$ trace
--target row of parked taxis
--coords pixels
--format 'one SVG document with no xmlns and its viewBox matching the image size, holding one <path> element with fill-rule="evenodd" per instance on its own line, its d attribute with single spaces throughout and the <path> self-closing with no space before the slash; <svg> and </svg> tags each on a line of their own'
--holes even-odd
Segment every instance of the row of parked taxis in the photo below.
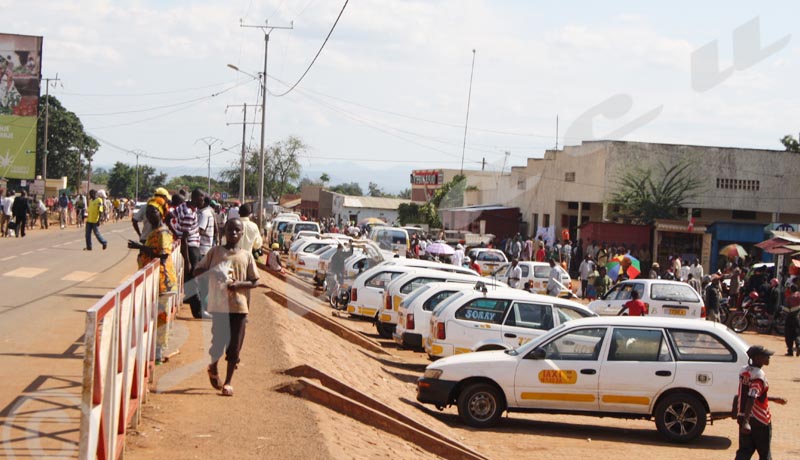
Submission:
<svg viewBox="0 0 800 460">
<path fill-rule="evenodd" d="M 504 412 L 543 412 L 648 419 L 654 421 L 658 431 L 671 442 L 690 442 L 701 435 L 709 421 L 729 417 L 741 367 L 747 364 L 747 344 L 724 325 L 706 321 L 702 299 L 685 284 L 655 280 L 629 280 L 614 287 L 607 296 L 588 307 L 568 299 L 536 294 L 508 287 L 501 274 L 485 277 L 463 267 L 414 259 L 397 258 L 383 251 L 356 251 L 346 263 L 350 285 L 347 313 L 372 319 L 381 337 L 392 339 L 401 347 L 425 351 L 433 361 L 417 383 L 417 400 L 443 409 L 455 405 L 464 423 L 479 428 L 498 424 Z M 648 305 L 650 312 L 646 317 L 617 316 L 634 290 Z M 529 273 L 533 279 L 537 269 L 531 264 Z"/>
</svg>

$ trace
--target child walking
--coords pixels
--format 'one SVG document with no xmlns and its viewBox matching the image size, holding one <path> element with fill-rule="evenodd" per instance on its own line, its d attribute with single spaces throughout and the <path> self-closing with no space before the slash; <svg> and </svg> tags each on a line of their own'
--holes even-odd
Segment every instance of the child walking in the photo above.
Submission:
<svg viewBox="0 0 800 460">
<path fill-rule="evenodd" d="M 259 276 L 255 260 L 250 252 L 235 247 L 243 235 L 243 224 L 239 218 L 229 219 L 225 226 L 225 245 L 212 247 L 195 268 L 194 275 L 199 276 L 207 272 L 209 286 L 208 299 L 208 311 L 212 317 L 210 356 L 212 361 L 207 370 L 211 385 L 225 396 L 233 396 L 232 378 L 237 365 L 245 334 L 245 328 L 249 306 L 249 290 L 256 287 Z M 218 369 L 218 362 L 225 352 L 227 364 L 225 381 L 221 382 Z"/>
</svg>

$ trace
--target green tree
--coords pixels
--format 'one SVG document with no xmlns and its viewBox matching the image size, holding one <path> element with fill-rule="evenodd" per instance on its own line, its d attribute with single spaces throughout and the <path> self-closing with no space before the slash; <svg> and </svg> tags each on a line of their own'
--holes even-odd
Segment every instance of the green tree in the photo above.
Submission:
<svg viewBox="0 0 800 460">
<path fill-rule="evenodd" d="M 189 190 L 193 190 L 198 188 L 208 192 L 208 176 L 189 175 L 175 176 L 168 180 L 164 186 L 169 190 L 185 189 Z M 211 188 L 214 192 L 228 189 L 221 187 L 224 185 L 216 179 L 212 178 L 211 183 Z"/>
<path fill-rule="evenodd" d="M 107 183 L 107 191 L 112 196 L 133 196 L 135 177 L 135 168 L 121 162 L 116 162 L 109 172 Z"/>
<path fill-rule="evenodd" d="M 330 177 L 329 176 L 327 173 L 322 173 L 319 179 L 323 187 L 327 185 L 330 181 Z"/>
<path fill-rule="evenodd" d="M 660 162 L 653 168 L 647 168 L 636 166 L 624 172 L 615 180 L 617 190 L 612 197 L 612 203 L 620 206 L 620 216 L 645 224 L 651 224 L 657 219 L 673 219 L 678 218 L 678 208 L 683 207 L 702 190 L 702 182 L 693 172 L 694 164 L 688 161 L 681 161 L 671 165 Z"/>
<path fill-rule="evenodd" d="M 95 139 L 85 133 L 81 122 L 77 115 L 65 108 L 58 99 L 51 95 L 40 98 L 39 105 L 39 112 L 42 118 L 37 127 L 37 142 L 36 153 L 37 175 L 42 173 L 44 153 L 44 121 L 45 107 L 49 102 L 48 132 L 47 176 L 51 178 L 67 176 L 69 185 L 77 184 L 80 167 L 79 154 L 83 153 L 85 158 L 90 158 L 97 150 L 99 145 Z M 81 171 L 81 178 L 86 179 L 85 171 Z"/>
<path fill-rule="evenodd" d="M 378 184 L 373 182 L 369 182 L 368 187 L 368 196 L 375 197 L 382 197 L 386 196 L 386 195 L 382 189 L 380 188 Z"/>
<path fill-rule="evenodd" d="M 411 199 L 411 190 L 410 188 L 406 188 L 406 189 L 400 191 L 400 193 L 396 196 L 399 198 L 407 199 Z"/>
<path fill-rule="evenodd" d="M 466 186 L 466 177 L 462 175 L 458 175 L 435 191 L 429 202 L 422 205 L 419 209 L 422 220 L 427 223 L 432 228 L 442 228 L 441 218 L 439 214 L 439 209 L 462 206 L 464 193 Z"/>
<path fill-rule="evenodd" d="M 354 196 L 364 196 L 363 192 L 360 186 L 357 182 L 351 182 L 339 184 L 330 188 L 331 191 L 345 195 Z"/>
<path fill-rule="evenodd" d="M 155 189 L 159 187 L 163 187 L 167 181 L 167 174 L 160 172 L 156 173 L 156 169 L 148 165 L 140 165 L 139 170 L 139 194 L 136 198 L 137 200 L 142 201 L 150 197 Z M 126 196 L 129 197 L 133 197 L 135 188 L 135 173 L 134 177 L 133 187 Z M 207 183 L 200 188 L 205 190 Z M 135 167 L 131 169 L 135 171 Z"/>
<path fill-rule="evenodd" d="M 298 138 L 291 136 L 285 140 L 272 145 L 267 150 L 267 156 L 265 160 L 264 189 L 266 198 L 276 200 L 285 193 L 294 193 L 298 190 L 295 184 L 299 179 L 301 174 L 301 168 L 298 157 L 309 148 Z M 258 194 L 259 166 L 259 153 L 257 149 L 248 149 L 246 153 L 245 170 L 245 195 L 255 198 Z M 220 172 L 220 179 L 227 184 L 227 189 L 230 194 L 238 195 L 241 173 L 239 161 L 233 161 L 230 168 Z"/>
<path fill-rule="evenodd" d="M 398 221 L 402 227 L 411 223 L 417 223 L 428 222 L 422 216 L 419 203 L 401 203 L 398 208 Z"/>
<path fill-rule="evenodd" d="M 109 171 L 104 168 L 95 168 L 92 173 L 92 184 L 107 184 L 110 175 Z M 85 171 L 82 175 L 82 179 L 86 178 Z"/>
<path fill-rule="evenodd" d="M 796 153 L 800 153 L 800 142 L 791 135 L 785 135 L 780 141 L 784 146 L 786 151 Z M 800 139 L 800 135 L 798 138 Z"/>
</svg>

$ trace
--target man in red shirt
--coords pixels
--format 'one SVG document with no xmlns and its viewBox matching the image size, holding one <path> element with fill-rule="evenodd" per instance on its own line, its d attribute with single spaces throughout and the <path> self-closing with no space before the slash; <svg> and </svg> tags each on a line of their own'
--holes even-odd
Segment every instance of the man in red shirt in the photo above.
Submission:
<svg viewBox="0 0 800 460">
<path fill-rule="evenodd" d="M 546 254 L 544 244 L 541 240 L 540 242 L 539 240 L 538 249 L 535 256 L 537 262 L 544 262 Z"/>
<path fill-rule="evenodd" d="M 751 362 L 740 371 L 739 378 L 737 421 L 740 428 L 739 437 L 739 447 L 736 453 L 735 460 L 749 460 L 757 450 L 760 459 L 770 459 L 771 429 L 771 416 L 768 404 L 769 401 L 784 405 L 788 402 L 785 398 L 767 396 L 769 386 L 762 367 L 769 365 L 770 357 L 774 353 L 760 345 L 753 345 L 746 351 Z"/>
<path fill-rule="evenodd" d="M 648 308 L 646 304 L 640 299 L 640 295 L 638 291 L 632 289 L 631 294 L 631 300 L 624 304 L 624 308 L 620 311 L 619 315 L 621 315 L 627 310 L 629 316 L 644 316 L 648 314 Z"/>
</svg>

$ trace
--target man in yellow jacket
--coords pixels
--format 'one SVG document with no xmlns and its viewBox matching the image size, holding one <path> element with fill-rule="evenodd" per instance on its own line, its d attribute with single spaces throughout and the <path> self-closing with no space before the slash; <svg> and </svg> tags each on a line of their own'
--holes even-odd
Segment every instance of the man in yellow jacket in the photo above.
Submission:
<svg viewBox="0 0 800 460">
<path fill-rule="evenodd" d="M 107 247 L 107 241 L 104 239 L 99 230 L 100 218 L 104 210 L 105 191 L 101 190 L 99 193 L 93 189 L 89 193 L 90 198 L 87 209 L 88 213 L 85 229 L 85 236 L 86 246 L 83 250 L 92 251 L 92 234 L 93 232 L 97 239 L 102 245 L 104 251 Z"/>
</svg>

